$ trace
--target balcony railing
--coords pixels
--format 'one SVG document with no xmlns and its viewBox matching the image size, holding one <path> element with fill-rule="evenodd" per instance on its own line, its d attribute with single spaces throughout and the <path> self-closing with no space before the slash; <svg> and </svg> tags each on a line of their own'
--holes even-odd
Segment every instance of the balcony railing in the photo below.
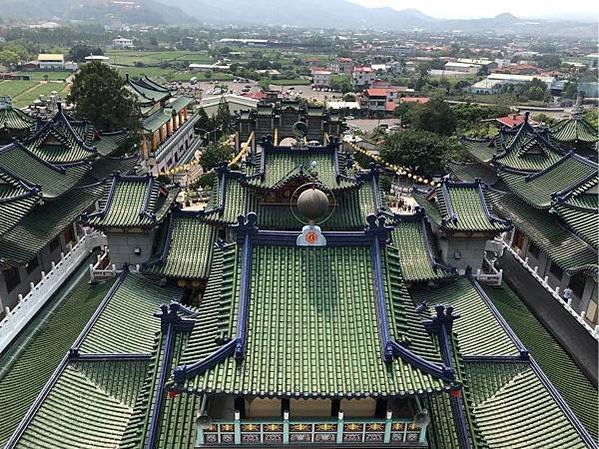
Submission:
<svg viewBox="0 0 599 449">
<path fill-rule="evenodd" d="M 77 268 L 88 255 L 93 248 L 104 245 L 107 238 L 101 233 L 84 229 L 84 235 L 77 238 L 77 242 L 67 254 L 61 253 L 61 260 L 57 263 L 52 262 L 52 268 L 48 273 L 42 272 L 40 281 L 36 284 L 31 283 L 29 292 L 25 296 L 19 295 L 17 304 L 12 310 L 6 307 L 6 315 L 0 323 L 0 354 L 45 304 L 64 282 Z"/>
<path fill-rule="evenodd" d="M 416 427 L 411 419 L 367 419 L 350 418 L 344 419 L 340 413 L 340 419 L 320 420 L 248 420 L 216 421 L 207 429 L 198 428 L 196 446 L 208 447 L 213 446 L 250 445 L 312 445 L 316 446 L 329 444 L 375 446 L 387 444 L 397 447 L 429 447 L 426 438 L 426 427 L 422 428 Z"/>
<path fill-rule="evenodd" d="M 517 252 L 506 243 L 504 242 L 505 250 L 509 252 L 516 261 L 519 262 L 542 287 L 549 292 L 554 299 L 559 302 L 568 313 L 573 316 L 576 321 L 594 338 L 599 342 L 599 324 L 596 324 L 594 328 L 588 323 L 585 317 L 586 312 L 584 310 L 579 313 L 572 307 L 572 299 L 567 299 L 567 300 L 560 296 L 560 287 L 558 286 L 552 288 L 548 281 L 548 275 L 543 278 L 538 274 L 538 266 L 532 267 L 528 264 L 529 258 L 522 259 L 519 253 Z"/>
</svg>

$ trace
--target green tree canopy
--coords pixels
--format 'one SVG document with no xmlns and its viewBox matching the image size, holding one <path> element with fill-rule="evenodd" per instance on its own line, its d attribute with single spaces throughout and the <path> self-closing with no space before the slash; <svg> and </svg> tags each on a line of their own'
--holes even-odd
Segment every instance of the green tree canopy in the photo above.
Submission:
<svg viewBox="0 0 599 449">
<path fill-rule="evenodd" d="M 444 101 L 442 97 L 434 97 L 427 103 L 414 111 L 412 118 L 412 124 L 415 129 L 429 131 L 448 136 L 454 132 L 456 127 L 456 119 L 454 114 L 449 105 Z"/>
<path fill-rule="evenodd" d="M 88 119 L 100 131 L 111 131 L 126 128 L 130 131 L 132 138 L 138 137 L 141 132 L 141 116 L 139 104 L 134 96 L 125 88 L 125 81 L 116 70 L 105 64 L 98 62 L 92 62 L 84 65 L 74 78 L 68 101 L 76 105 L 76 117 Z"/>
<path fill-rule="evenodd" d="M 421 130 L 408 130 L 401 132 L 387 135 L 382 146 L 381 153 L 381 157 L 386 161 L 392 164 L 408 167 L 418 174 L 423 174 L 432 175 L 442 173 L 445 162 L 450 159 L 454 150 L 452 142 L 447 139 L 429 131 Z"/>
<path fill-rule="evenodd" d="M 232 153 L 231 147 L 221 142 L 216 142 L 218 143 L 208 145 L 202 154 L 201 162 L 200 162 L 205 172 L 207 172 L 211 170 L 223 162 L 227 162 L 231 159 Z"/>
<path fill-rule="evenodd" d="M 77 44 L 71 48 L 68 55 L 68 59 L 77 62 L 84 62 L 86 57 L 92 55 L 92 54 L 98 56 L 104 55 L 102 48 L 98 47 L 94 47 L 87 45 L 81 44 Z"/>
</svg>

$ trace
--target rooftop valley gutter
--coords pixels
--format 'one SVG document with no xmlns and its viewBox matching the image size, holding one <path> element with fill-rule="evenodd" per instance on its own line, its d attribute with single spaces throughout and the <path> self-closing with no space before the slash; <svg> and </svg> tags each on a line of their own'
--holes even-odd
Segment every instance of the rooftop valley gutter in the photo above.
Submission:
<svg viewBox="0 0 599 449">
<path fill-rule="evenodd" d="M 466 275 L 478 293 L 487 305 L 514 344 L 519 348 L 522 357 L 526 356 L 532 368 L 560 409 L 570 422 L 581 438 L 588 447 L 594 449 L 598 448 L 597 444 L 563 398 L 559 392 L 551 382 L 533 357 L 529 354 L 527 350 L 506 321 L 496 308 L 484 291 L 472 276 L 471 272 L 467 271 Z"/>
</svg>

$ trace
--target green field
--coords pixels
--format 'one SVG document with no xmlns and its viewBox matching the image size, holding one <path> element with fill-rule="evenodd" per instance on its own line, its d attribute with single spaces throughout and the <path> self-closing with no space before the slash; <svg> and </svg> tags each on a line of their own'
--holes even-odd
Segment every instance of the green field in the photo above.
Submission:
<svg viewBox="0 0 599 449">
<path fill-rule="evenodd" d="M 10 96 L 15 107 L 20 108 L 28 106 L 40 95 L 48 96 L 53 91 L 57 91 L 63 100 L 66 95 L 66 89 L 68 85 L 65 83 L 33 81 L 8 80 L 0 82 L 0 96 Z"/>
<path fill-rule="evenodd" d="M 142 63 L 149 66 L 158 66 L 162 63 L 184 62 L 195 63 L 209 63 L 214 62 L 212 58 L 206 54 L 196 52 L 182 51 L 168 51 L 146 52 L 127 50 L 115 50 L 106 52 L 106 56 L 110 57 L 110 64 L 126 66 L 135 66 L 136 63 Z"/>
</svg>

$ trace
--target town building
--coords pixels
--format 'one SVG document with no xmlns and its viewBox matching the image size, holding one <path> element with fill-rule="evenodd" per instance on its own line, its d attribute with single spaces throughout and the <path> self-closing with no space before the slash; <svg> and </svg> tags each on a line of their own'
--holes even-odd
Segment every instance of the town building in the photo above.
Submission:
<svg viewBox="0 0 599 449">
<path fill-rule="evenodd" d="M 340 133 L 324 133 L 328 117 L 322 111 L 301 109 L 297 104 L 263 105 L 239 116 L 238 133 L 248 133 L 247 143 L 266 133 L 256 146 L 244 145 L 237 157 L 217 168 L 211 198 L 203 211 L 183 210 L 170 202 L 176 188 L 156 184 L 150 178 L 113 176 L 111 191 L 104 192 L 101 215 L 88 215 L 88 224 L 108 231 L 133 230 L 155 242 L 148 259 L 136 273 L 125 264 L 104 299 L 9 438 L 5 447 L 118 447 L 171 448 L 260 446 L 283 447 L 382 447 L 448 449 L 541 447 L 551 449 L 596 447 L 596 396 L 575 401 L 578 416 L 495 306 L 470 269 L 452 267 L 456 250 L 476 266 L 485 256 L 485 248 L 469 247 L 468 235 L 489 238 L 511 227 L 508 221 L 490 213 L 491 193 L 483 183 L 444 182 L 423 195 L 423 209 L 409 216 L 396 216 L 388 207 L 380 187 L 380 167 L 361 168 L 339 142 Z M 150 245 L 135 238 L 129 246 L 134 255 L 138 244 L 145 259 Z M 277 140 L 291 132 L 296 139 L 287 146 Z M 451 250 L 438 252 L 444 238 L 451 240 Z M 308 136 L 321 136 L 322 140 L 310 146 Z M 438 240 L 436 225 L 445 233 Z M 129 244 L 123 237 L 115 245 Z"/>
<path fill-rule="evenodd" d="M 354 67 L 352 74 L 352 86 L 355 91 L 363 90 L 369 87 L 374 82 L 376 78 L 376 74 L 374 70 L 370 67 L 358 66 L 360 67 Z"/>
<path fill-rule="evenodd" d="M 65 70 L 65 62 L 63 54 L 39 54 L 37 60 L 39 69 L 44 70 L 53 70 L 51 69 L 60 70 Z"/>
<path fill-rule="evenodd" d="M 313 81 L 312 85 L 315 87 L 322 87 L 329 88 L 331 83 L 332 72 L 327 70 L 316 70 L 312 72 Z"/>
<path fill-rule="evenodd" d="M 112 40 L 112 47 L 115 49 L 129 49 L 134 48 L 133 40 L 128 38 L 118 37 Z"/>
</svg>

